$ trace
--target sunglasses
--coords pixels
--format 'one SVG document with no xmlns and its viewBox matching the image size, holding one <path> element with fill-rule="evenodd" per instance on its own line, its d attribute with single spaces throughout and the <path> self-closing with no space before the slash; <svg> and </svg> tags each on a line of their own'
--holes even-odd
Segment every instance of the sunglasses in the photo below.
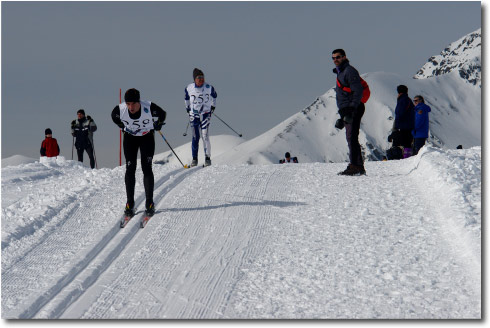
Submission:
<svg viewBox="0 0 490 328">
<path fill-rule="evenodd" d="M 333 57 L 332 56 L 332 60 L 334 60 L 342 58 L 344 56 L 339 56 L 341 55 Z"/>
<path fill-rule="evenodd" d="M 412 101 L 417 102 L 421 101 L 419 100 L 421 99 L 415 99 Z"/>
<path fill-rule="evenodd" d="M 204 79 L 204 76 L 200 75 L 202 76 L 197 76 L 196 79 Z"/>
</svg>

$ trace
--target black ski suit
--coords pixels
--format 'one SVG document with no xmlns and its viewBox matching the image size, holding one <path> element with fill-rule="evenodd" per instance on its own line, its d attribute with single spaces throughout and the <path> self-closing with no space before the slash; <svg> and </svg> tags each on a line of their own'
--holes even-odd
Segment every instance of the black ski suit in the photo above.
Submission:
<svg viewBox="0 0 490 328">
<path fill-rule="evenodd" d="M 143 177 L 146 199 L 146 207 L 153 203 L 154 177 L 152 167 L 152 162 L 155 150 L 154 130 L 142 136 L 136 136 L 124 131 L 123 146 L 124 154 L 126 161 L 126 166 L 125 181 L 127 197 L 127 202 L 132 209 L 135 203 L 134 199 L 135 185 L 135 176 L 137 164 L 137 154 L 139 148 L 141 155 L 141 165 L 144 177 Z M 150 109 L 152 116 L 157 118 L 161 128 L 166 117 L 166 112 L 156 104 L 151 103 Z M 125 127 L 120 118 L 120 109 L 117 105 L 113 110 L 111 116 L 114 123 L 122 129 Z M 141 114 L 141 110 L 134 114 L 129 113 L 130 118 L 136 120 L 140 118 Z"/>
</svg>

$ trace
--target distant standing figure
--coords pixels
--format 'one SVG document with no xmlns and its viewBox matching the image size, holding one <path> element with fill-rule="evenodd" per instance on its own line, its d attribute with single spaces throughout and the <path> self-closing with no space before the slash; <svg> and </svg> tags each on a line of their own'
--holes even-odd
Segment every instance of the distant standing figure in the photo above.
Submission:
<svg viewBox="0 0 490 328">
<path fill-rule="evenodd" d="M 85 117 L 85 113 L 84 109 L 77 110 L 77 119 L 71 122 L 71 134 L 76 138 L 75 144 L 76 150 L 77 148 L 78 161 L 83 162 L 83 154 L 85 150 L 87 152 L 90 160 L 90 166 L 93 170 L 95 167 L 95 163 L 93 141 L 93 133 L 98 129 L 93 119 L 89 116 Z"/>
<path fill-rule="evenodd" d="M 204 74 L 200 69 L 196 68 L 193 71 L 193 76 L 194 82 L 188 85 L 185 90 L 185 100 L 186 110 L 189 116 L 190 124 L 192 128 L 192 160 L 191 167 L 198 165 L 198 157 L 199 141 L 202 136 L 205 156 L 205 166 L 211 165 L 211 145 L 209 137 L 209 127 L 212 114 L 215 111 L 217 94 L 213 86 L 205 82 Z"/>
<path fill-rule="evenodd" d="M 49 128 L 45 130 L 45 138 L 42 143 L 41 146 L 40 152 L 41 156 L 51 157 L 55 157 L 59 155 L 60 153 L 60 149 L 56 139 L 52 137 L 52 130 Z"/>
<path fill-rule="evenodd" d="M 414 149 L 413 154 L 416 155 L 420 149 L 424 146 L 429 132 L 429 113 L 432 109 L 427 105 L 425 103 L 425 99 L 420 95 L 414 96 L 414 100 L 415 108 L 414 106 L 415 116 L 415 123 L 414 128 L 412 132 L 414 139 Z"/>
<path fill-rule="evenodd" d="M 411 148 L 412 146 L 413 137 L 411 133 L 414 127 L 414 105 L 412 101 L 408 95 L 408 88 L 404 85 L 398 85 L 397 88 L 398 95 L 397 98 L 397 102 L 395 112 L 394 129 L 400 131 L 400 143 L 403 148 Z"/>
<path fill-rule="evenodd" d="M 297 157 L 291 157 L 290 153 L 288 152 L 286 152 L 285 155 L 285 159 L 283 159 L 279 161 L 281 164 L 288 163 L 298 163 L 298 161 Z"/>
</svg>

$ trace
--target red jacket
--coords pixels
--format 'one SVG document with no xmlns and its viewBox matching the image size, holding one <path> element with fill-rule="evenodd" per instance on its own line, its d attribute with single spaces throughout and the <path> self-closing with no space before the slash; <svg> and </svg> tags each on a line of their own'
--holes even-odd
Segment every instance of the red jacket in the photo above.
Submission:
<svg viewBox="0 0 490 328">
<path fill-rule="evenodd" d="M 60 150 L 56 139 L 51 137 L 46 137 L 44 141 L 42 143 L 40 152 L 41 156 L 54 157 L 58 156 L 60 152 Z"/>
</svg>

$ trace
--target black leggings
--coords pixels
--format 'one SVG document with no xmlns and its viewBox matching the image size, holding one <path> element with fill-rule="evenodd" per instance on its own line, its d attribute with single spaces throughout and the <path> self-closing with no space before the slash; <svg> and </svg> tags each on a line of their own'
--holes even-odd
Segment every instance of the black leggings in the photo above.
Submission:
<svg viewBox="0 0 490 328">
<path fill-rule="evenodd" d="M 126 162 L 126 167 L 125 180 L 127 197 L 127 201 L 132 208 L 134 206 L 135 176 L 137 164 L 137 157 L 138 149 L 140 149 L 141 157 L 141 165 L 144 176 L 144 180 L 143 178 L 146 197 L 146 204 L 147 208 L 153 201 L 154 177 L 152 170 L 152 162 L 155 150 L 154 132 L 153 131 L 143 136 L 135 136 L 125 133 L 124 138 L 123 145 Z"/>
<path fill-rule="evenodd" d="M 90 144 L 85 147 L 86 148 L 80 148 L 82 149 L 77 148 L 78 161 L 83 162 L 83 157 L 84 151 L 87 151 L 89 158 L 90 162 L 90 166 L 93 170 L 95 167 L 95 162 L 93 149 L 91 145 Z"/>
</svg>

